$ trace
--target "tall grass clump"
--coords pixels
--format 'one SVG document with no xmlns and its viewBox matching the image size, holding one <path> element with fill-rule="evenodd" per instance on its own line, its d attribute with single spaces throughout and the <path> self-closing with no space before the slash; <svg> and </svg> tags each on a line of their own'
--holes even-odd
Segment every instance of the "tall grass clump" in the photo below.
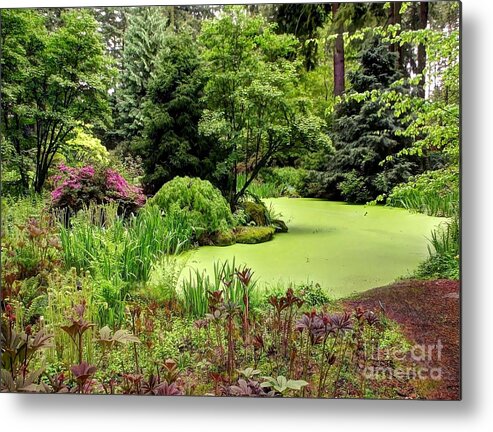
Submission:
<svg viewBox="0 0 493 432">
<path fill-rule="evenodd" d="M 182 300 L 183 308 L 187 315 L 197 318 L 204 317 L 208 311 L 208 291 L 210 291 L 212 287 L 209 276 L 205 274 L 205 271 L 202 272 L 196 269 L 194 272 L 189 271 L 189 278 L 183 282 L 181 287 L 182 291 Z"/>
<path fill-rule="evenodd" d="M 275 198 L 285 196 L 299 196 L 303 180 L 306 174 L 306 170 L 292 167 L 283 167 L 281 168 L 264 168 L 260 173 L 258 177 L 251 182 L 247 189 L 248 192 L 260 198 Z M 246 174 L 240 172 L 238 179 L 237 189 L 241 190 L 246 181 Z"/>
<path fill-rule="evenodd" d="M 247 192 L 260 198 L 274 198 L 281 197 L 283 192 L 283 187 L 271 182 L 266 182 L 260 179 L 254 179 L 247 188 Z M 242 189 L 246 181 L 246 174 L 242 173 L 238 175 L 237 186 L 238 191 Z"/>
<path fill-rule="evenodd" d="M 102 206 L 91 204 L 74 216 L 68 217 L 67 210 L 54 211 L 59 224 L 60 236 L 64 263 L 67 268 L 76 268 L 79 273 L 84 270 L 94 271 L 99 269 L 103 275 L 110 275 L 115 272 L 116 258 L 119 253 L 118 248 L 124 237 L 123 220 L 116 215 L 117 209 L 115 203 Z"/>
<path fill-rule="evenodd" d="M 109 281 L 117 274 L 124 282 L 148 282 L 154 263 L 161 257 L 167 254 L 176 254 L 191 247 L 191 243 L 194 231 L 187 218 L 179 214 L 164 215 L 162 211 L 156 206 L 147 206 L 126 220 L 117 214 L 117 207 L 115 203 L 104 206 L 91 205 L 70 219 L 70 226 L 60 222 L 60 233 L 64 262 L 68 268 L 74 267 L 80 272 L 85 269 L 90 271 L 94 276 L 98 275 Z M 59 219 L 64 220 L 63 214 Z"/>
<path fill-rule="evenodd" d="M 394 207 L 401 207 L 413 211 L 424 213 L 431 216 L 444 217 L 451 217 L 457 212 L 460 200 L 459 192 L 459 174 L 457 168 L 453 167 L 426 172 L 416 177 L 410 181 L 394 188 L 387 199 L 387 204 Z"/>
<path fill-rule="evenodd" d="M 235 258 L 231 261 L 218 261 L 214 263 L 212 279 L 205 271 L 196 270 L 189 272 L 189 277 L 182 282 L 181 289 L 181 293 L 183 308 L 188 315 L 197 318 L 204 317 L 209 309 L 209 293 L 220 290 L 223 294 L 223 299 L 227 302 L 238 304 L 242 310 L 245 308 L 244 300 L 244 287 L 237 276 L 238 272 L 245 269 L 236 267 Z M 253 309 L 260 305 L 262 301 L 262 297 L 257 287 L 257 280 L 252 279 L 249 285 L 249 306 Z"/>
<path fill-rule="evenodd" d="M 460 276 L 460 229 L 459 214 L 457 211 L 454 216 L 447 221 L 443 223 L 431 233 L 428 246 L 429 258 L 419 266 L 415 276 L 422 278 L 444 278 L 458 280 Z"/>
<path fill-rule="evenodd" d="M 132 281 L 148 281 L 154 261 L 166 254 L 177 254 L 182 251 L 190 248 L 194 230 L 184 215 L 173 213 L 165 216 L 157 206 L 147 206 L 131 219 L 124 242 L 120 266 L 123 280 Z"/>
<path fill-rule="evenodd" d="M 432 216 L 449 218 L 432 232 L 429 239 L 428 251 L 429 255 L 428 259 L 421 264 L 414 276 L 421 278 L 442 278 L 459 279 L 460 243 L 460 214 L 459 207 L 460 199 L 459 176 L 458 167 L 451 166 L 446 168 L 426 172 L 413 178 L 407 183 L 395 187 L 387 199 L 387 205 L 405 208 L 409 210 L 423 213 Z"/>
</svg>

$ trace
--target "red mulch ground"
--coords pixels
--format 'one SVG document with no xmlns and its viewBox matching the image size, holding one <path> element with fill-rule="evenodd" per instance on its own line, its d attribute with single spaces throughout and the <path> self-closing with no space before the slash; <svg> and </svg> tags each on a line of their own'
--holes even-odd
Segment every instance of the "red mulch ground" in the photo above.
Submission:
<svg viewBox="0 0 493 432">
<path fill-rule="evenodd" d="M 435 345 L 439 339 L 443 346 L 440 360 L 436 350 L 431 358 L 418 362 L 412 361 L 420 367 L 441 368 L 441 380 L 413 380 L 413 385 L 419 398 L 442 400 L 460 400 L 460 314 L 459 281 L 441 280 L 427 281 L 411 280 L 399 282 L 389 286 L 373 289 L 345 302 L 346 307 L 361 306 L 368 309 L 383 310 L 388 317 L 400 324 L 407 339 L 412 343 L 420 345 Z"/>
</svg>

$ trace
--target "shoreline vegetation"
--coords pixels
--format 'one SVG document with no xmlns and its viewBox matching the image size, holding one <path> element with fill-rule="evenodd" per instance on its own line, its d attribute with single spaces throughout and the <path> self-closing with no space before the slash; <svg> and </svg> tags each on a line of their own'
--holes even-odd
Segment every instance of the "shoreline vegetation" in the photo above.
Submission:
<svg viewBox="0 0 493 432">
<path fill-rule="evenodd" d="M 459 10 L 457 2 L 225 5 L 106 8 L 1 9 L 2 72 L 1 225 L 1 392 L 212 396 L 458 400 L 460 396 L 459 297 L 460 262 L 459 165 Z M 420 348 L 434 355 L 424 359 L 416 353 Z"/>
</svg>

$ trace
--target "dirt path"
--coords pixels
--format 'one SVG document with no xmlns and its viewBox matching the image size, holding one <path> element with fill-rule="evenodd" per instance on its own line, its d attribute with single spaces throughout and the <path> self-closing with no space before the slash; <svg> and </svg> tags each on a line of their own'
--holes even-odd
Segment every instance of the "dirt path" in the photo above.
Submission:
<svg viewBox="0 0 493 432">
<path fill-rule="evenodd" d="M 416 280 L 408 280 L 384 287 L 370 290 L 345 302 L 348 307 L 361 306 L 375 310 L 383 308 L 387 316 L 401 325 L 404 332 L 409 341 L 418 345 L 426 345 L 427 349 L 435 344 L 436 349 L 433 354 L 424 359 L 409 358 L 418 367 L 434 368 L 441 372 L 441 379 L 412 380 L 417 396 L 421 398 L 441 400 L 460 400 L 460 311 L 459 282 L 448 280 L 420 281 Z M 437 344 L 442 344 L 441 355 L 438 356 Z M 416 352 L 416 358 L 420 355 L 419 348 Z"/>
</svg>

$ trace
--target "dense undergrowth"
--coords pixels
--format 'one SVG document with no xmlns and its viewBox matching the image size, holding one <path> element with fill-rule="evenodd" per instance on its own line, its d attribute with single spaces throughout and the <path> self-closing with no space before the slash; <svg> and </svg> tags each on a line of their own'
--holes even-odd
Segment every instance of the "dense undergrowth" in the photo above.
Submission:
<svg viewBox="0 0 493 432">
<path fill-rule="evenodd" d="M 178 277 L 182 269 L 173 256 L 193 246 L 195 232 L 189 218 L 180 217 L 180 212 L 167 212 L 150 202 L 135 215 L 119 215 L 117 203 L 90 206 L 68 217 L 63 210 L 50 210 L 43 199 L 28 198 L 11 203 L 3 202 L 2 257 L 3 306 L 2 321 L 2 391 L 180 395 L 345 397 L 399 397 L 392 385 L 366 378 L 367 368 L 383 367 L 387 360 L 374 357 L 374 353 L 384 348 L 409 349 L 398 327 L 379 310 L 343 310 L 317 285 L 282 287 L 266 292 L 260 289 L 253 270 L 230 261 L 215 263 L 212 277 L 196 270 L 180 283 Z M 436 237 L 436 252 L 447 253 L 439 248 L 444 239 Z M 261 217 L 274 217 L 268 212 Z"/>
</svg>

